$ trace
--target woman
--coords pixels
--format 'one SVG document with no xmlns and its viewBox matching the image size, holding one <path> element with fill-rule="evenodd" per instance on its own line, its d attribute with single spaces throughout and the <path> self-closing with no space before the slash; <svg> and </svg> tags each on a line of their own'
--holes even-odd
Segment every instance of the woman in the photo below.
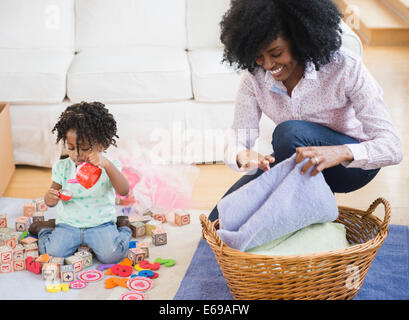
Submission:
<svg viewBox="0 0 409 320">
<path fill-rule="evenodd" d="M 332 192 L 351 192 L 363 187 L 373 179 L 382 167 L 399 163 L 402 159 L 401 143 L 392 124 L 390 116 L 382 97 L 382 90 L 363 64 L 361 58 L 341 47 L 341 33 L 340 24 L 342 16 L 331 0 L 233 0 L 221 23 L 221 40 L 224 45 L 224 61 L 244 71 L 235 106 L 235 114 L 232 128 L 234 133 L 226 147 L 226 162 L 232 169 L 247 173 L 230 188 L 225 195 L 231 193 L 296 152 L 297 163 L 309 157 L 300 174 L 305 174 L 313 165 L 312 176 L 322 172 Z M 259 121 L 263 112 L 277 124 L 272 137 L 273 154 L 264 156 L 252 149 L 258 136 Z M 216 206 L 208 217 L 212 221 L 219 217 Z"/>
</svg>

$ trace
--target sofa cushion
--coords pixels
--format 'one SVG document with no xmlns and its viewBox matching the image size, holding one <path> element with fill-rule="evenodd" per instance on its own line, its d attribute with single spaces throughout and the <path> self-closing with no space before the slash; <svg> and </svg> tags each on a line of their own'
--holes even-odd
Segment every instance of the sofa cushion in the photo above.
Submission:
<svg viewBox="0 0 409 320">
<path fill-rule="evenodd" d="M 190 50 L 200 48 L 221 48 L 222 46 L 220 39 L 220 28 L 219 24 L 223 15 L 228 9 L 230 4 L 230 0 L 187 0 L 187 48 Z"/>
<path fill-rule="evenodd" d="M 66 93 L 66 74 L 74 55 L 71 51 L 51 49 L 0 49 L 0 101 L 5 101 L 13 103 L 57 103 L 63 101 Z"/>
<path fill-rule="evenodd" d="M 98 47 L 131 45 L 129 46 L 142 45 L 171 46 L 185 49 L 186 43 L 186 35 L 185 0 L 108 0 L 76 0 L 76 48 L 79 51 L 85 48 Z"/>
<path fill-rule="evenodd" d="M 221 64 L 223 49 L 197 49 L 192 51 L 188 52 L 192 73 L 192 84 L 194 97 L 196 101 L 211 102 L 233 102 L 235 99 L 239 85 L 241 74 L 236 71 L 226 63 Z"/>
<path fill-rule="evenodd" d="M 0 30 L 0 48 L 50 48 L 69 49 L 73 50 L 74 46 L 74 0 L 0 0 L 0 19 L 2 27 Z"/>
<path fill-rule="evenodd" d="M 76 55 L 67 76 L 67 96 L 74 102 L 79 102 L 83 100 L 99 100 L 103 102 L 117 103 L 152 102 L 184 100 L 192 98 L 190 71 L 186 51 L 180 49 L 165 47 L 137 47 L 119 48 L 94 48 L 84 49 Z"/>
</svg>

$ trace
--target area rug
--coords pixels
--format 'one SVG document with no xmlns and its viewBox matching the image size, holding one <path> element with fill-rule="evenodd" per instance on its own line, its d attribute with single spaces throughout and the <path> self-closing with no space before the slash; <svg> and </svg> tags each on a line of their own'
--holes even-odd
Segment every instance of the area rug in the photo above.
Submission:
<svg viewBox="0 0 409 320">
<path fill-rule="evenodd" d="M 148 260 L 152 262 L 157 258 L 173 258 L 176 262 L 175 266 L 171 267 L 167 267 L 161 266 L 157 272 L 160 276 L 153 280 L 153 285 L 151 289 L 146 292 L 146 300 L 171 300 L 176 293 L 190 263 L 199 242 L 201 235 L 201 228 L 199 218 L 201 213 L 209 214 L 205 211 L 201 210 L 188 210 L 192 219 L 189 225 L 179 226 L 169 223 L 163 224 L 163 228 L 167 233 L 167 244 L 160 246 L 153 246 L 150 236 L 140 237 L 132 240 L 149 242 L 149 255 Z M 46 282 L 41 279 L 41 275 L 37 275 L 27 271 L 17 271 L 19 272 L 6 273 L 0 274 L 0 300 L 119 300 L 122 294 L 128 291 L 128 288 L 118 287 L 110 289 L 104 289 L 104 279 L 94 283 L 88 283 L 87 287 L 83 289 L 71 289 L 67 292 L 50 293 L 45 290 Z M 33 199 L 0 198 L 0 213 L 7 213 L 9 218 L 9 226 L 13 228 L 16 217 L 23 215 L 23 211 L 24 203 Z M 56 217 L 56 208 L 49 208 L 45 215 L 46 220 Z M 84 270 L 96 269 L 99 262 L 94 260 L 94 265 Z M 118 205 L 117 210 L 118 215 L 121 215 L 121 209 Z"/>
<path fill-rule="evenodd" d="M 379 250 L 369 270 L 362 286 L 354 300 L 409 300 L 409 230 L 407 226 L 397 225 L 390 225 L 390 229 L 389 234 L 383 245 Z M 189 267 L 174 298 L 178 300 L 233 300 L 224 277 L 211 249 L 205 240 L 201 239 L 195 252 Z"/>
</svg>

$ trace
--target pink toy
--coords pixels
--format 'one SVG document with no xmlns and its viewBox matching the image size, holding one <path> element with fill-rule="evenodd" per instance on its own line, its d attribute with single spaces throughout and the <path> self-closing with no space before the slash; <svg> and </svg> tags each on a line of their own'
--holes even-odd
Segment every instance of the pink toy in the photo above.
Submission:
<svg viewBox="0 0 409 320">
<path fill-rule="evenodd" d="M 78 183 L 85 187 L 87 189 L 89 189 L 94 186 L 99 179 L 102 173 L 102 171 L 99 167 L 95 166 L 90 163 L 86 162 L 84 162 L 77 167 L 76 172 L 76 178 L 67 180 L 68 183 Z"/>
<path fill-rule="evenodd" d="M 66 189 L 61 189 L 58 194 L 60 199 L 64 201 L 69 201 L 72 197 L 73 196 L 72 192 Z"/>
</svg>

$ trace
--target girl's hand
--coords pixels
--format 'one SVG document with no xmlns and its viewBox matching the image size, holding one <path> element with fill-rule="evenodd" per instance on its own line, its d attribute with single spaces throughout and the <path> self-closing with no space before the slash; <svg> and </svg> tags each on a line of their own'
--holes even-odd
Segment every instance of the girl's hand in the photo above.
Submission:
<svg viewBox="0 0 409 320">
<path fill-rule="evenodd" d="M 109 160 L 103 156 L 100 152 L 94 151 L 88 155 L 87 162 L 88 162 L 96 166 L 106 169 L 109 163 Z"/>
<path fill-rule="evenodd" d="M 264 171 L 268 171 L 270 168 L 269 164 L 275 162 L 275 158 L 270 155 L 264 156 L 252 150 L 246 150 L 242 151 L 237 154 L 236 160 L 241 172 L 249 171 L 253 169 L 258 168 Z"/>
<path fill-rule="evenodd" d="M 340 164 L 345 161 L 351 161 L 354 159 L 352 153 L 348 147 L 344 145 L 340 145 L 338 146 L 322 146 L 302 147 L 296 148 L 296 163 L 300 163 L 306 158 L 310 159 L 304 166 L 301 171 L 301 174 L 305 174 L 312 166 L 315 166 L 311 173 L 312 177 L 323 171 L 324 169 L 336 166 Z"/>
<path fill-rule="evenodd" d="M 52 207 L 54 207 L 58 202 L 60 200 L 59 195 L 59 191 L 55 189 L 51 188 L 47 191 L 47 192 L 44 198 L 44 200 L 47 206 Z"/>
</svg>

